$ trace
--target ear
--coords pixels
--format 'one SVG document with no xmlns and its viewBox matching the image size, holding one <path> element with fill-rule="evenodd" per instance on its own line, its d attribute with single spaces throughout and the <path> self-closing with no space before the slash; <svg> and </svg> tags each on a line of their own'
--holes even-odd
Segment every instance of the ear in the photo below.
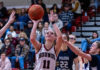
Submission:
<svg viewBox="0 0 100 70">
<path fill-rule="evenodd" d="M 97 51 L 100 55 L 100 49 L 97 49 Z"/>
</svg>

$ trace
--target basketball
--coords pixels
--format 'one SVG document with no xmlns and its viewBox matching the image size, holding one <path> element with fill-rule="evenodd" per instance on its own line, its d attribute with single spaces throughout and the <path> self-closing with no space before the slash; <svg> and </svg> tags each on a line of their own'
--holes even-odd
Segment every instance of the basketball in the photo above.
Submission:
<svg viewBox="0 0 100 70">
<path fill-rule="evenodd" d="M 29 9 L 28 14 L 30 18 L 30 19 L 35 20 L 41 19 L 44 15 L 44 11 L 42 7 L 40 5 L 34 4 L 36 5 L 32 5 Z"/>
</svg>

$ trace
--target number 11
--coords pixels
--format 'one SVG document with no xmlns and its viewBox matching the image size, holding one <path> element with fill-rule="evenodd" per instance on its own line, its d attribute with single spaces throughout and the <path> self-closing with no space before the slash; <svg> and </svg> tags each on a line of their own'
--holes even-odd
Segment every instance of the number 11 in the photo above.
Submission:
<svg viewBox="0 0 100 70">
<path fill-rule="evenodd" d="M 48 60 L 49 61 L 43 60 L 43 68 L 48 69 L 50 68 L 50 61 Z"/>
</svg>

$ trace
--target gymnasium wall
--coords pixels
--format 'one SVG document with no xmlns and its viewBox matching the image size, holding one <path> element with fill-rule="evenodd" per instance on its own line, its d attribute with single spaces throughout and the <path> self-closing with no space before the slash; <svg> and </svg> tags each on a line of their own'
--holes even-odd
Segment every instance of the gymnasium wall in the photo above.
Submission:
<svg viewBox="0 0 100 70">
<path fill-rule="evenodd" d="M 31 6 L 31 0 L 0 0 L 1 1 L 3 1 L 5 6 L 8 8 L 15 8 L 13 7 L 18 8 L 23 8 L 21 7 L 25 8 L 29 7 L 30 4 Z M 43 0 L 44 2 L 47 6 L 47 7 L 51 7 L 52 4 L 57 3 L 59 5 L 61 5 L 61 0 Z"/>
</svg>

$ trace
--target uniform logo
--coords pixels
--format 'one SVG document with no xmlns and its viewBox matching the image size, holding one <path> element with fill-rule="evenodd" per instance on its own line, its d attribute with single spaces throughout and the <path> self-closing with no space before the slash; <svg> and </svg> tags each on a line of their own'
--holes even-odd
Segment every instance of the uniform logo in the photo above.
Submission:
<svg viewBox="0 0 100 70">
<path fill-rule="evenodd" d="M 55 60 L 55 55 L 51 53 L 43 52 L 39 54 L 39 58 L 46 57 L 51 58 Z"/>
</svg>

